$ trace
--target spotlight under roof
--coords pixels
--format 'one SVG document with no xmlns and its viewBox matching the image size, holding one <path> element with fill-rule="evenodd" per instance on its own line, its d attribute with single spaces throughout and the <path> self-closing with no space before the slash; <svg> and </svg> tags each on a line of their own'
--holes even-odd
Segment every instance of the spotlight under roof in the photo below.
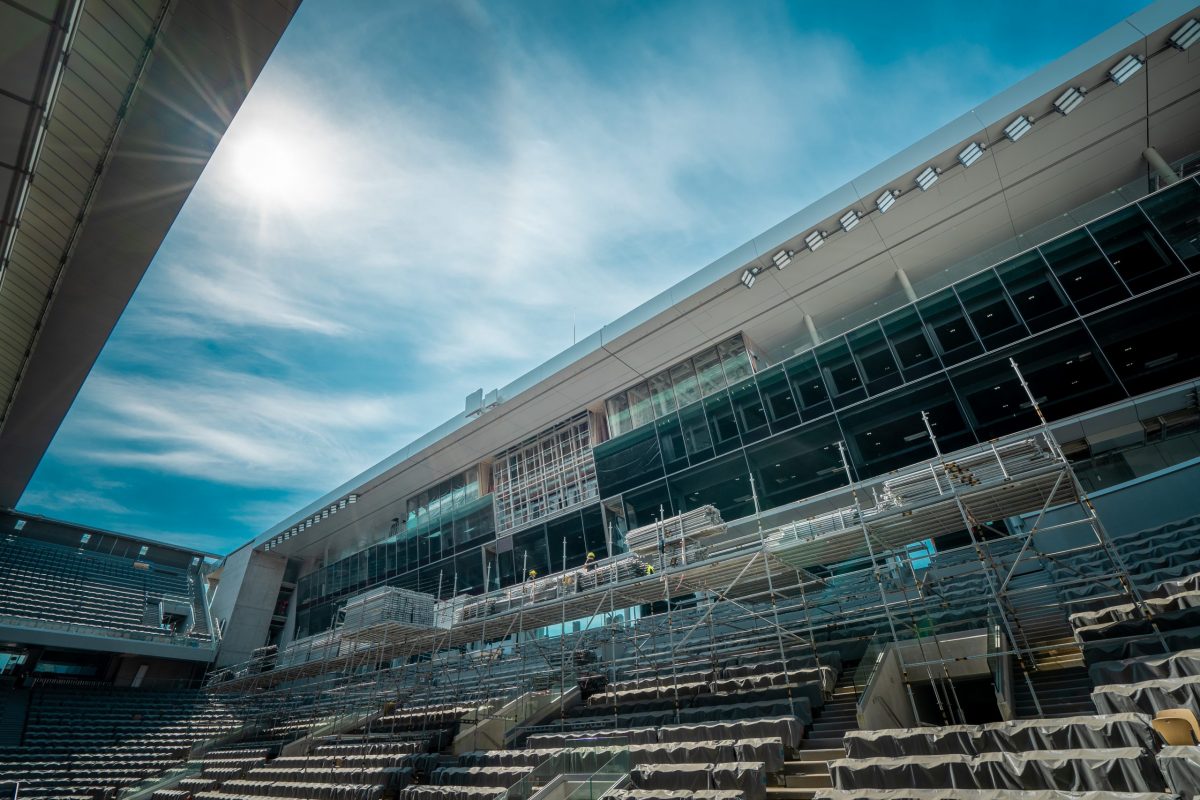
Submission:
<svg viewBox="0 0 1200 800">
<path fill-rule="evenodd" d="M 936 183 L 939 177 L 941 171 L 931 166 L 927 168 L 917 175 L 915 180 L 918 186 L 922 191 L 926 191 Z"/>
<path fill-rule="evenodd" d="M 754 285 L 759 268 L 755 267 L 744 270 L 741 276 L 740 281 L 746 288 L 750 288 Z"/>
<path fill-rule="evenodd" d="M 1086 91 L 1086 87 L 1068 87 L 1053 103 L 1055 109 L 1065 117 L 1074 110 L 1083 102 Z"/>
<path fill-rule="evenodd" d="M 1178 50 L 1186 50 L 1198 41 L 1200 41 L 1200 22 L 1195 18 L 1190 18 L 1177 30 L 1169 37 L 1169 43 Z"/>
<path fill-rule="evenodd" d="M 958 161 L 965 167 L 969 167 L 976 162 L 983 156 L 986 145 L 976 142 L 972 142 L 958 154 Z"/>
<path fill-rule="evenodd" d="M 789 265 L 794 255 L 794 251 L 784 249 L 777 252 L 773 257 L 773 262 L 778 269 L 783 269 Z"/>
<path fill-rule="evenodd" d="M 877 197 L 875 203 L 880 213 L 885 213 L 894 205 L 896 198 L 900 194 L 899 190 L 887 190 Z"/>
<path fill-rule="evenodd" d="M 1143 65 L 1142 58 L 1131 54 L 1126 56 L 1113 67 L 1109 70 L 1109 77 L 1115 84 L 1119 85 L 1124 83 L 1141 69 Z"/>
<path fill-rule="evenodd" d="M 815 251 L 824 243 L 825 235 L 822 231 L 814 231 L 805 237 L 805 241 L 810 250 Z"/>
<path fill-rule="evenodd" d="M 839 220 L 840 225 L 844 231 L 848 232 L 858 225 L 861 217 L 858 211 L 852 209 L 844 214 Z"/>
</svg>

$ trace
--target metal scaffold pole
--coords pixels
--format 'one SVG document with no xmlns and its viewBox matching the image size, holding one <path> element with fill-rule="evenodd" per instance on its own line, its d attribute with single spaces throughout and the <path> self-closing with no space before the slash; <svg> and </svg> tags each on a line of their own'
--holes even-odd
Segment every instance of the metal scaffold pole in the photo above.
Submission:
<svg viewBox="0 0 1200 800">
<path fill-rule="evenodd" d="M 753 474 L 750 474 L 750 483 L 755 511 L 758 536 L 773 618 L 777 643 L 782 667 L 784 672 L 790 713 L 795 715 L 795 705 L 786 653 L 783 642 L 782 631 L 779 620 L 778 609 L 770 563 L 761 518 L 761 511 Z"/>
<path fill-rule="evenodd" d="M 921 719 L 900 646 L 900 641 L 885 589 L 881 570 L 864 516 L 857 485 L 850 468 L 845 443 L 838 440 L 837 445 L 839 454 L 852 496 L 857 521 L 861 528 L 884 612 L 896 651 L 906 691 L 915 719 Z"/>
</svg>

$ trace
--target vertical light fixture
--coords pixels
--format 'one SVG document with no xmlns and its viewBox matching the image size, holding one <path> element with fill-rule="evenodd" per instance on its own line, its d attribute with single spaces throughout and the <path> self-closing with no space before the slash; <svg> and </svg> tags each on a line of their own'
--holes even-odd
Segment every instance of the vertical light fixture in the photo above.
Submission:
<svg viewBox="0 0 1200 800">
<path fill-rule="evenodd" d="M 916 179 L 916 183 L 922 191 L 926 191 L 934 185 L 937 181 L 941 171 L 934 167 L 930 166 L 917 175 Z"/>
<path fill-rule="evenodd" d="M 825 237 L 824 233 L 820 231 L 814 231 L 805 237 L 805 241 L 810 250 L 814 251 L 823 245 Z"/>
<path fill-rule="evenodd" d="M 777 252 L 773 257 L 773 262 L 778 269 L 783 269 L 790 264 L 795 251 L 793 251 L 784 249 Z"/>
<path fill-rule="evenodd" d="M 1141 69 L 1143 65 L 1143 61 L 1141 57 L 1130 54 L 1125 57 L 1109 70 L 1109 77 L 1115 84 L 1120 85 L 1124 83 Z"/>
<path fill-rule="evenodd" d="M 894 204 L 900 193 L 899 190 L 887 190 L 876 198 L 875 203 L 880 213 L 886 213 Z"/>
<path fill-rule="evenodd" d="M 840 218 L 839 223 L 843 230 L 848 232 L 858 225 L 861 217 L 858 211 L 853 209 L 848 211 Z"/>
<path fill-rule="evenodd" d="M 1169 43 L 1178 50 L 1185 51 L 1198 41 L 1200 41 L 1200 23 L 1194 18 L 1190 18 L 1178 29 L 1169 37 Z"/>
</svg>

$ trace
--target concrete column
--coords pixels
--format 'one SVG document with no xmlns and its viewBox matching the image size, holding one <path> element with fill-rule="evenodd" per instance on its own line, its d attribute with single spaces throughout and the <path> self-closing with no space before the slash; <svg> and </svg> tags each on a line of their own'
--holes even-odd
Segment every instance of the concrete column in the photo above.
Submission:
<svg viewBox="0 0 1200 800">
<path fill-rule="evenodd" d="M 896 275 L 900 283 L 908 302 L 916 302 L 917 296 L 907 275 L 904 269 L 901 268 L 896 270 Z"/>
<path fill-rule="evenodd" d="M 810 315 L 806 314 L 804 316 L 804 322 L 807 330 L 814 345 L 821 344 L 821 339 L 816 329 L 813 319 Z"/>
<path fill-rule="evenodd" d="M 1180 179 L 1161 155 L 1153 146 L 1144 149 L 1142 155 L 1146 162 L 1162 180 L 1164 184 L 1169 185 L 1178 182 Z"/>
</svg>

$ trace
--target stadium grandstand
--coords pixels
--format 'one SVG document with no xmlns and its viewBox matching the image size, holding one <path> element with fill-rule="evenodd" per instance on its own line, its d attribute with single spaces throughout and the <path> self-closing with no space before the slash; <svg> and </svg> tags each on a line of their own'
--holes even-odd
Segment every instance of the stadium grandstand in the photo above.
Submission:
<svg viewBox="0 0 1200 800">
<path fill-rule="evenodd" d="M 359 800 L 808 800 L 1149 800 L 1200 796 L 1200 217 L 1200 7 L 1160 0 L 763 233 L 504 388 L 475 391 L 445 424 L 223 557 L 8 511 L 0 514 L 0 795 L 138 800 L 332 799 Z M 181 175 L 128 175 L 120 153 L 135 130 L 162 147 L 215 145 L 156 104 L 183 69 L 230 93 L 221 108 L 235 109 L 295 8 L 217 0 L 150 7 L 127 0 L 104 8 L 145 22 L 145 49 L 97 163 L 108 166 L 72 232 L 55 300 L 0 319 L 7 326 L 29 318 L 0 428 L 0 504 L 11 509 L 175 212 L 142 221 L 100 212 L 135 180 L 177 185 Z M 46 45 L 28 64 L 43 99 L 27 103 L 31 129 L 52 131 L 85 26 L 112 23 L 62 0 L 28 15 Z M 30 303 L 17 288 L 25 226 L 7 225 L 0 303 Z M 92 281 L 116 281 L 108 315 L 69 337 Z M 112 276 L 103 245 L 119 236 L 137 249 Z M 35 189 L 24 205 L 6 206 L 5 219 L 26 219 Z M 192 82 L 174 100 L 207 106 Z M 68 392 L 48 376 L 73 376 Z"/>
</svg>

